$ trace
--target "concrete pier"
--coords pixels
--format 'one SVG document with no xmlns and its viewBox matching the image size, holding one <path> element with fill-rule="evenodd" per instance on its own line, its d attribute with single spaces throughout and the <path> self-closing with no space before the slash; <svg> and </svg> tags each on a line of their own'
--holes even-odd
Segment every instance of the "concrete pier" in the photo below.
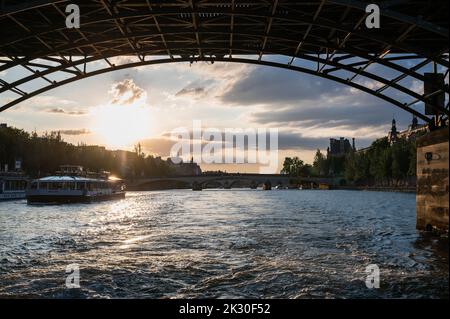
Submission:
<svg viewBox="0 0 450 319">
<path fill-rule="evenodd" d="M 195 191 L 201 191 L 203 189 L 202 184 L 196 181 L 195 180 L 192 184 L 192 190 Z"/>
<path fill-rule="evenodd" d="M 448 233 L 449 217 L 449 129 L 446 128 L 431 132 L 417 140 L 417 184 L 416 207 L 416 225 L 417 229 Z"/>
</svg>

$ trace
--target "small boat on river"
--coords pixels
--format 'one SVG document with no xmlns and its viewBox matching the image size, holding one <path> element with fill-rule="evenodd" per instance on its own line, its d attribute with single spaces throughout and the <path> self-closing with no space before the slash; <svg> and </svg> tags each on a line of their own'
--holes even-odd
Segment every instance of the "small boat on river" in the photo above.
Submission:
<svg viewBox="0 0 450 319">
<path fill-rule="evenodd" d="M 25 175 L 20 172 L 0 172 L 0 201 L 6 200 L 10 200 L 23 199 L 26 197 L 26 192 L 28 179 Z"/>
<path fill-rule="evenodd" d="M 120 199 L 125 197 L 125 186 L 122 180 L 117 178 L 111 177 L 108 172 L 97 173 L 93 173 L 86 171 L 81 166 L 65 165 L 60 168 L 56 175 L 33 180 L 27 190 L 26 194 L 27 202 L 31 204 L 41 203 L 42 204 L 87 203 L 97 201 Z"/>
</svg>

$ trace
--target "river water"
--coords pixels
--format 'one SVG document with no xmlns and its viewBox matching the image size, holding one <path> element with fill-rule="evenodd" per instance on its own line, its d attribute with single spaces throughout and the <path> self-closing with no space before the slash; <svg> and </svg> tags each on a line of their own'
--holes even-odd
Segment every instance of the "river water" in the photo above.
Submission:
<svg viewBox="0 0 450 319">
<path fill-rule="evenodd" d="M 50 206 L 28 206 L 24 200 L 0 203 L 0 297 L 91 298 L 346 298 L 449 298 L 448 239 L 441 239 L 421 234 L 415 230 L 415 194 L 350 191 L 278 190 L 243 190 L 205 190 L 198 192 L 183 190 L 144 192 L 129 192 L 124 200 L 90 204 Z M 380 288 L 366 288 L 366 266 L 376 264 L 380 271 Z M 80 288 L 66 288 L 67 265 L 79 266 Z"/>
</svg>

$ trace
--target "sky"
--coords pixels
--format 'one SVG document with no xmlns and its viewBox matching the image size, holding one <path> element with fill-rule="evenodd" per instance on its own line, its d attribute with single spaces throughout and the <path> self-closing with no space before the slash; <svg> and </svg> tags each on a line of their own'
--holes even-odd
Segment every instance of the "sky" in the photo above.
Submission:
<svg viewBox="0 0 450 319">
<path fill-rule="evenodd" d="M 411 123 L 412 115 L 378 98 L 345 85 L 310 75 L 284 69 L 246 64 L 197 62 L 150 65 L 111 72 L 72 83 L 46 92 L 0 113 L 0 122 L 29 131 L 45 132 L 60 131 L 64 140 L 73 143 L 99 144 L 109 149 L 132 149 L 139 141 L 145 154 L 166 157 L 175 142 L 170 137 L 171 132 L 178 127 L 192 128 L 194 120 L 201 121 L 202 128 L 215 128 L 222 131 L 227 128 L 277 128 L 279 133 L 278 143 L 280 167 L 285 156 L 297 156 L 311 164 L 316 150 L 326 151 L 330 138 L 356 138 L 356 148 L 367 147 L 374 140 L 387 134 L 394 116 L 399 130 L 403 130 Z M 257 169 L 253 165 L 233 164 L 211 165 L 201 164 L 202 169 L 220 169 L 232 172 L 253 172 Z M 17 67 L 0 74 L 1 78 L 9 82 L 21 77 L 29 71 Z M 421 93 L 422 87 L 415 80 L 403 84 Z M 20 87 L 28 92 L 43 83 L 30 83 Z M 6 103 L 14 96 L 9 93 L 0 95 L 0 103 Z M 391 74 L 389 70 L 377 70 L 386 78 L 393 78 L 398 74 Z M 359 81 L 367 85 L 378 85 L 362 77 Z M 128 57 L 117 57 L 115 63 L 127 62 Z M 273 57 L 278 61 L 284 57 Z M 417 104 L 418 109 L 424 106 Z"/>
</svg>

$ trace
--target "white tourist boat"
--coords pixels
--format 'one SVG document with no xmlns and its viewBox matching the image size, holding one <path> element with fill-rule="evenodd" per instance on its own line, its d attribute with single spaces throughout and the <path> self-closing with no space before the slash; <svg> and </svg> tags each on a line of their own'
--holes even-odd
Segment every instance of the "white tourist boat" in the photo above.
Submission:
<svg viewBox="0 0 450 319">
<path fill-rule="evenodd" d="M 23 199 L 26 197 L 27 181 L 27 177 L 21 173 L 13 172 L 0 172 L 0 201 L 5 200 Z"/>
<path fill-rule="evenodd" d="M 72 203 L 100 201 L 125 198 L 125 186 L 121 179 L 110 177 L 107 172 L 99 173 L 91 173 L 84 171 L 81 166 L 65 165 L 59 170 L 55 176 L 50 176 L 34 180 L 30 183 L 30 187 L 27 189 L 26 196 L 28 203 L 43 203 L 47 204 L 58 203 Z"/>
</svg>

